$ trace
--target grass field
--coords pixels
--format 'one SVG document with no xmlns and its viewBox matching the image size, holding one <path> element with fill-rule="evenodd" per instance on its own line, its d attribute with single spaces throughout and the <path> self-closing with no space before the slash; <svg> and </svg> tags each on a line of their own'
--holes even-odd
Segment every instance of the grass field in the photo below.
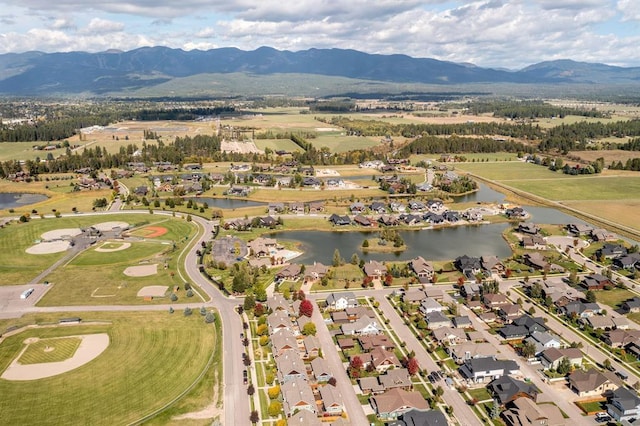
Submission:
<svg viewBox="0 0 640 426">
<path fill-rule="evenodd" d="M 324 132 L 316 138 L 307 140 L 318 149 L 326 146 L 332 152 L 340 153 L 352 150 L 372 148 L 380 144 L 380 137 L 370 137 L 348 136 L 342 134 L 338 132 Z"/>
<path fill-rule="evenodd" d="M 510 181 L 524 179 L 528 180 L 547 179 L 559 179 L 567 175 L 552 171 L 547 168 L 530 163 L 518 162 L 476 163 L 467 162 L 465 163 L 454 163 L 455 169 L 476 174 L 490 180 L 495 180 L 507 183 L 511 185 Z"/>
<path fill-rule="evenodd" d="M 106 313 L 73 313 L 85 321 L 94 320 L 109 322 L 104 324 L 32 329 L 7 338 L 0 346 L 0 372 L 4 370 L 21 350 L 25 339 L 30 337 L 49 338 L 92 333 L 109 333 L 110 345 L 98 358 L 79 368 L 61 375 L 35 381 L 13 381 L 0 380 L 0 406 L 3 424 L 36 424 L 43 425 L 76 424 L 80 418 L 84 424 L 107 425 L 132 423 L 176 398 L 194 382 L 205 368 L 216 346 L 217 335 L 213 325 L 205 324 L 200 315 L 184 316 L 180 313 Z M 49 315 L 46 321 L 55 321 L 66 314 Z M 198 405 L 203 397 L 196 394 Z M 20 321 L 34 321 L 35 316 Z M 196 387 L 198 394 L 204 390 Z"/>
<path fill-rule="evenodd" d="M 569 155 L 575 155 L 586 161 L 594 161 L 599 158 L 603 157 L 605 166 L 609 166 L 612 161 L 621 161 L 624 165 L 628 159 L 631 159 L 640 157 L 640 153 L 636 151 L 612 150 L 590 150 L 586 151 L 571 151 Z M 625 140 L 618 140 L 617 143 L 625 142 Z"/>
<path fill-rule="evenodd" d="M 48 153 L 50 153 L 55 157 L 65 153 L 66 148 L 62 148 L 49 151 L 39 151 L 31 149 L 35 145 L 45 145 L 45 142 L 0 142 L 0 161 L 17 160 L 34 160 L 38 157 L 43 160 L 47 158 Z"/>
<path fill-rule="evenodd" d="M 255 144 L 259 149 L 264 150 L 265 148 L 269 148 L 274 151 L 283 150 L 287 152 L 301 152 L 304 150 L 302 148 L 289 139 L 254 139 Z"/>
<path fill-rule="evenodd" d="M 562 202 L 567 206 L 584 212 L 590 214 L 630 227 L 638 229 L 640 222 L 640 199 L 635 200 L 623 200 L 619 201 L 613 200 L 608 200 L 605 204 L 601 201 L 578 201 Z"/>
<path fill-rule="evenodd" d="M 182 235 L 183 243 L 176 243 L 175 249 L 172 243 L 164 243 L 160 240 L 134 242 L 128 249 L 112 252 L 99 252 L 92 248 L 80 254 L 69 263 L 52 272 L 46 279 L 54 285 L 38 303 L 43 306 L 112 304 L 159 303 L 169 303 L 168 299 L 155 298 L 151 301 L 146 301 L 136 295 L 143 286 L 166 285 L 171 290 L 174 285 L 182 288 L 177 293 L 180 301 L 187 301 L 182 285 L 183 281 L 177 273 L 177 256 L 184 245 L 184 235 L 191 236 L 194 230 L 188 222 L 174 220 L 158 222 L 170 231 L 163 238 L 170 235 L 176 238 Z M 123 271 L 128 267 L 144 264 L 157 264 L 157 274 L 143 277 L 124 276 Z M 162 266 L 168 264 L 167 270 Z"/>
<path fill-rule="evenodd" d="M 593 175 L 585 177 L 578 176 L 564 177 L 567 175 L 559 175 L 554 179 L 546 181 L 542 180 L 502 181 L 510 186 L 554 201 L 571 200 L 611 200 L 615 201 L 626 200 L 640 200 L 640 176 L 631 177 L 603 176 Z"/>
<path fill-rule="evenodd" d="M 616 288 L 609 290 L 595 291 L 596 298 L 597 302 L 605 304 L 615 309 L 619 308 L 621 303 L 632 298 L 636 295 L 629 290 Z"/>
<path fill-rule="evenodd" d="M 81 338 L 75 337 L 68 337 L 66 338 L 42 339 L 28 345 L 26 350 L 19 359 L 18 362 L 23 365 L 32 364 L 54 362 L 59 362 L 70 358 L 74 355 L 82 340 Z"/>
<path fill-rule="evenodd" d="M 165 222 L 168 216 L 158 215 L 132 214 L 123 214 L 100 216 L 85 216 L 79 215 L 70 217 L 41 219 L 34 219 L 27 223 L 14 222 L 0 229 L 0 249 L 3 254 L 0 260 L 0 285 L 11 285 L 27 283 L 45 269 L 64 256 L 64 252 L 54 254 L 28 255 L 24 252 L 47 231 L 64 228 L 81 228 L 107 221 L 123 221 L 133 225 L 141 226 L 160 222 L 170 230 L 170 234 L 165 234 L 165 238 L 175 231 L 176 236 L 180 235 L 184 236 L 184 231 L 193 227 L 181 219 L 170 219 L 170 222 Z M 126 253 L 126 249 L 122 252 L 115 252 L 112 254 Z M 110 253 L 94 253 L 104 255 Z"/>
</svg>

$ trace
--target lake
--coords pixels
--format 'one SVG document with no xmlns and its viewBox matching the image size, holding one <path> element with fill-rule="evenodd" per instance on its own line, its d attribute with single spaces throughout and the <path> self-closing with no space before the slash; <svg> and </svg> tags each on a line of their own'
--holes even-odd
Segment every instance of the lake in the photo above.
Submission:
<svg viewBox="0 0 640 426">
<path fill-rule="evenodd" d="M 0 209 L 9 209 L 34 204 L 46 200 L 48 197 L 42 194 L 16 193 L 0 193 Z"/>
<path fill-rule="evenodd" d="M 365 254 L 360 248 L 364 240 L 377 238 L 379 232 L 359 232 L 286 231 L 266 234 L 271 238 L 299 242 L 305 254 L 295 259 L 295 262 L 310 263 L 317 261 L 330 266 L 333 259 L 334 250 L 338 248 L 342 257 L 348 261 L 355 252 L 361 258 L 367 260 L 390 261 L 409 260 L 416 257 L 421 256 L 429 260 L 450 260 L 465 254 L 470 256 L 493 255 L 503 258 L 511 255 L 510 247 L 502 237 L 502 232 L 511 225 L 504 223 L 500 224 L 461 226 L 434 229 L 412 230 L 404 230 L 398 231 L 408 247 L 405 251 L 398 253 L 383 253 L 371 252 Z"/>
<path fill-rule="evenodd" d="M 505 194 L 494 190 L 489 187 L 485 185 L 479 184 L 479 189 L 472 193 L 460 196 L 453 197 L 455 201 L 460 203 L 467 202 L 479 202 L 496 203 L 498 204 L 504 202 L 505 198 Z"/>
<path fill-rule="evenodd" d="M 231 209 L 246 207 L 262 206 L 266 206 L 266 204 L 261 202 L 254 201 L 241 199 L 221 198 L 200 197 L 190 197 L 185 199 L 187 200 L 197 201 L 198 204 L 201 205 L 206 202 L 210 208 Z"/>
</svg>

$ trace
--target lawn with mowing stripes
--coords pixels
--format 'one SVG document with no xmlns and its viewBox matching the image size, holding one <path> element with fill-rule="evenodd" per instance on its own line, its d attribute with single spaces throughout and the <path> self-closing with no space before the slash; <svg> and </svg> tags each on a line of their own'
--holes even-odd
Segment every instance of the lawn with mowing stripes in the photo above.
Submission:
<svg viewBox="0 0 640 426">
<path fill-rule="evenodd" d="M 42 271 L 63 257 L 66 252 L 34 255 L 26 254 L 25 250 L 39 240 L 44 232 L 64 228 L 82 228 L 108 221 L 123 221 L 135 226 L 151 225 L 162 222 L 160 226 L 166 227 L 169 231 L 162 239 L 183 239 L 187 235 L 193 235 L 195 227 L 183 219 L 169 218 L 163 215 L 135 214 L 118 214 L 116 215 L 88 216 L 76 216 L 59 218 L 33 219 L 27 223 L 13 222 L 0 230 L 0 251 L 2 255 L 0 259 L 0 285 L 8 285 L 25 284 L 34 278 Z M 126 250 L 112 254 L 128 252 Z"/>
<path fill-rule="evenodd" d="M 200 315 L 184 316 L 177 313 L 172 315 L 166 312 L 126 313 L 73 313 L 87 321 L 91 319 L 107 322 L 103 324 L 30 329 L 8 338 L 0 344 L 0 372 L 4 370 L 23 348 L 23 341 L 28 337 L 48 338 L 91 333 L 109 333 L 110 345 L 99 357 L 76 369 L 58 376 L 32 381 L 14 381 L 0 380 L 0 410 L 3 424 L 36 424 L 40 425 L 81 424 L 101 425 L 128 424 L 163 406 L 177 397 L 195 381 L 208 363 L 216 341 L 214 325 L 205 323 Z M 59 314 L 60 319 L 70 314 Z"/>
<path fill-rule="evenodd" d="M 18 361 L 21 365 L 44 363 L 63 361 L 72 357 L 81 343 L 82 339 L 77 337 L 70 337 L 66 338 L 60 338 L 39 340 L 28 345 L 26 350 L 20 357 Z"/>
</svg>

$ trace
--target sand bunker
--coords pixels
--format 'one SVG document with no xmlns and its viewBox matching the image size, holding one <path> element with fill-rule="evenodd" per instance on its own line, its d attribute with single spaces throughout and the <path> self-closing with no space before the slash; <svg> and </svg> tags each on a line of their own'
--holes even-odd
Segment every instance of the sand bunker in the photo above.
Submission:
<svg viewBox="0 0 640 426">
<path fill-rule="evenodd" d="M 124 274 L 131 277 L 141 277 L 153 275 L 157 274 L 157 264 L 152 264 L 148 265 L 143 265 L 127 267 L 124 271 Z"/>
<path fill-rule="evenodd" d="M 49 254 L 54 253 L 63 252 L 69 249 L 70 245 L 69 241 L 60 240 L 58 241 L 53 241 L 43 242 L 30 247 L 25 250 L 28 254 Z"/>
<path fill-rule="evenodd" d="M 64 239 L 70 239 L 81 234 L 82 233 L 81 229 L 77 228 L 67 228 L 65 229 L 59 229 L 45 232 L 41 236 L 42 240 L 46 241 L 50 241 Z"/>
<path fill-rule="evenodd" d="M 137 296 L 140 297 L 165 297 L 166 293 L 169 288 L 168 286 L 146 286 L 138 291 Z"/>
<path fill-rule="evenodd" d="M 112 221 L 110 222 L 104 222 L 93 225 L 94 228 L 102 232 L 108 231 L 112 231 L 115 228 L 119 228 L 122 230 L 128 229 L 129 228 L 129 224 L 125 222 L 117 221 Z"/>
<path fill-rule="evenodd" d="M 109 346 L 109 336 L 105 333 L 98 334 L 71 336 L 64 337 L 76 337 L 81 339 L 81 343 L 72 357 L 63 361 L 46 363 L 22 365 L 17 362 L 27 348 L 26 346 L 2 374 L 1 378 L 14 381 L 34 380 L 59 375 L 77 368 L 89 362 L 99 356 Z"/>
<path fill-rule="evenodd" d="M 104 245 L 113 245 L 117 243 L 107 243 L 103 244 L 103 246 L 95 248 L 96 253 L 97 252 L 114 252 L 124 250 L 130 247 L 132 243 L 123 242 L 117 247 L 108 248 L 104 248 Z"/>
</svg>

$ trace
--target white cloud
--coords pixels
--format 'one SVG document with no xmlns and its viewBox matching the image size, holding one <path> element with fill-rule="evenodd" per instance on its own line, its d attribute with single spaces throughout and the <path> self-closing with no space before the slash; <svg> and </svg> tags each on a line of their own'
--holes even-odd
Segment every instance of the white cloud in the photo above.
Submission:
<svg viewBox="0 0 640 426">
<path fill-rule="evenodd" d="M 125 27 L 123 23 L 108 20 L 99 18 L 93 18 L 86 27 L 81 30 L 82 33 L 105 34 L 111 33 L 118 32 L 122 31 Z"/>
<path fill-rule="evenodd" d="M 76 27 L 72 19 L 68 18 L 58 18 L 53 21 L 52 25 L 51 25 L 53 29 L 60 30 L 71 29 L 75 29 Z"/>
<path fill-rule="evenodd" d="M 636 0 L 619 0 L 617 4 L 617 8 L 623 16 L 622 21 L 640 21 L 640 3 Z"/>
</svg>

